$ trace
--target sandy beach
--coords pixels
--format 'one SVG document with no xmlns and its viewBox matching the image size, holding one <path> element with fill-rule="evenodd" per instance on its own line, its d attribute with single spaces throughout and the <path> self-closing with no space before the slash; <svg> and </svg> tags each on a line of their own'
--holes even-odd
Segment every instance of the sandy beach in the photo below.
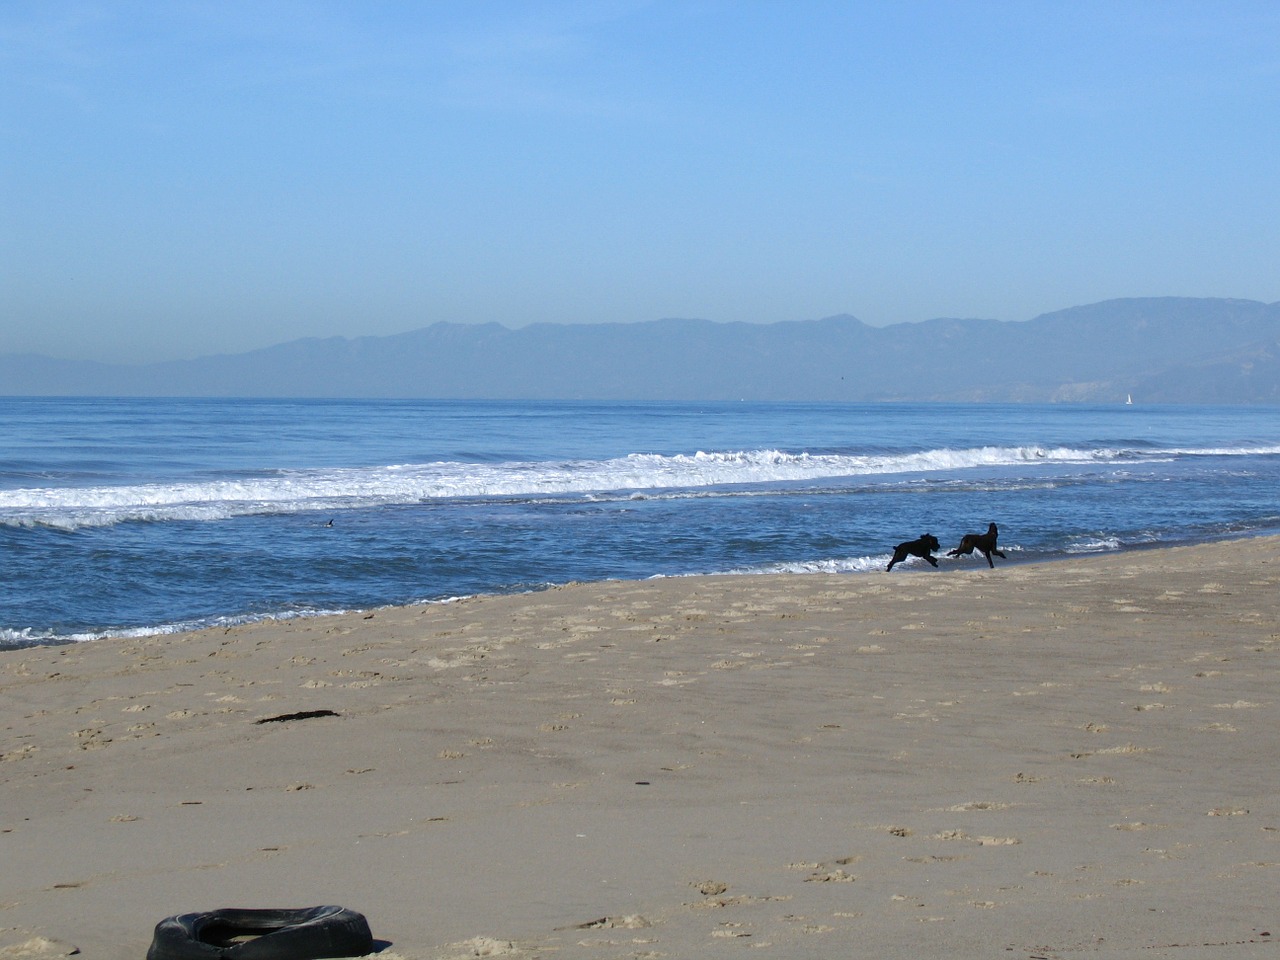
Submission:
<svg viewBox="0 0 1280 960">
<path fill-rule="evenodd" d="M 1006 957 L 1277 957 L 1280 938 L 1280 706 L 1280 539 L 1265 538 L 1025 565 L 902 566 L 890 574 L 722 577 L 577 584 L 544 592 L 172 635 L 0 652 L 0 958 L 63 956 L 141 960 L 162 917 L 223 907 L 348 906 L 365 914 L 385 958 Z"/>
</svg>

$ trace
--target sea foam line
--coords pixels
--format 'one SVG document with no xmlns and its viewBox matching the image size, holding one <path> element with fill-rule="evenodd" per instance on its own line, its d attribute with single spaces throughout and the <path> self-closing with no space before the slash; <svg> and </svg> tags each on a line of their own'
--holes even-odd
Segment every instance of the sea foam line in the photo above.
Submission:
<svg viewBox="0 0 1280 960">
<path fill-rule="evenodd" d="M 901 453 L 847 454 L 788 453 L 776 450 L 709 452 L 671 455 L 641 453 L 605 460 L 485 463 L 444 462 L 351 468 L 273 471 L 255 477 L 192 482 L 28 488 L 0 491 L 0 524 L 74 529 L 135 521 L 206 521 L 261 514 L 331 511 L 453 499 L 615 494 L 802 481 L 875 475 L 883 476 L 1044 464 L 1139 463 L 1190 455 L 1251 455 L 1280 453 L 1280 448 L 1168 451 L 1105 447 L 1083 448 L 1028 445 L 938 449 Z"/>
</svg>

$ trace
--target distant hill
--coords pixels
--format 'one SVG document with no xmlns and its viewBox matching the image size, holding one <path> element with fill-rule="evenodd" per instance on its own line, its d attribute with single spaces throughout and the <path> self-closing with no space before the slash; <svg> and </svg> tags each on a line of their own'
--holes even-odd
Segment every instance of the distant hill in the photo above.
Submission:
<svg viewBox="0 0 1280 960">
<path fill-rule="evenodd" d="M 973 319 L 939 319 L 876 328 L 849 316 L 761 325 L 674 319 L 628 324 L 540 324 L 514 329 L 494 323 L 475 325 L 440 323 L 395 336 L 297 340 L 245 353 L 142 365 L 73 362 L 32 355 L 0 354 L 0 395 L 478 398 L 509 399 L 1119 402 L 1129 393 L 1141 403 L 1280 403 L 1280 304 L 1230 299 L 1146 298 L 1115 300 L 1048 313 L 1022 323 Z"/>
</svg>

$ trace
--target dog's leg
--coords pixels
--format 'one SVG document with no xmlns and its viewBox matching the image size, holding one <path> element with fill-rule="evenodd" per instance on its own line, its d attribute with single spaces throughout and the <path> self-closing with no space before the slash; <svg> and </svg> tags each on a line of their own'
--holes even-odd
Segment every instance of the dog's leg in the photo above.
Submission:
<svg viewBox="0 0 1280 960">
<path fill-rule="evenodd" d="M 932 555 L 926 554 L 922 556 L 926 560 L 935 568 L 939 566 L 937 561 Z"/>
</svg>

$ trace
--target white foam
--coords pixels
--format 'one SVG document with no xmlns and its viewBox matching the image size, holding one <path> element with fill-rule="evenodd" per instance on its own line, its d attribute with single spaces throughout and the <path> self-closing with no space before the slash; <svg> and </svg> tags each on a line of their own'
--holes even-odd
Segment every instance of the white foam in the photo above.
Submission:
<svg viewBox="0 0 1280 960">
<path fill-rule="evenodd" d="M 1069 554 L 1086 554 L 1119 551 L 1122 547 L 1122 543 L 1118 537 L 1091 537 L 1074 540 L 1066 545 L 1065 552 Z"/>
<path fill-rule="evenodd" d="M 843 477 L 908 475 L 1042 464 L 1129 464 L 1189 455 L 1247 456 L 1280 452 L 1280 448 L 1240 448 L 1174 451 L 1032 446 L 945 448 L 893 454 L 829 454 L 787 453 L 772 449 L 668 455 L 641 453 L 605 460 L 485 463 L 444 462 L 349 468 L 277 471 L 243 479 L 105 486 L 28 488 L 0 491 L 0 524 L 73 529 L 132 521 L 207 521 L 259 514 L 338 511 L 346 509 L 461 498 L 577 496 L 646 498 L 706 488 L 826 480 Z"/>
<path fill-rule="evenodd" d="M 737 568 L 727 572 L 732 575 L 791 574 L 831 574 L 862 573 L 883 570 L 890 557 L 889 552 L 882 555 L 844 558 L 833 558 L 804 561 L 784 562 Z"/>
<path fill-rule="evenodd" d="M 290 611 L 280 611 L 268 614 L 249 614 L 234 616 L 221 616 L 180 621 L 146 627 L 107 629 L 91 632 L 60 634 L 50 630 L 16 629 L 0 628 L 0 648 L 45 645 L 51 643 L 77 643 L 102 639 L 106 637 L 132 639 L 191 632 L 211 628 L 226 628 L 267 621 L 283 621 L 326 616 L 348 612 L 343 609 L 309 608 Z M 456 598 L 448 598 L 438 602 L 450 602 Z"/>
</svg>

